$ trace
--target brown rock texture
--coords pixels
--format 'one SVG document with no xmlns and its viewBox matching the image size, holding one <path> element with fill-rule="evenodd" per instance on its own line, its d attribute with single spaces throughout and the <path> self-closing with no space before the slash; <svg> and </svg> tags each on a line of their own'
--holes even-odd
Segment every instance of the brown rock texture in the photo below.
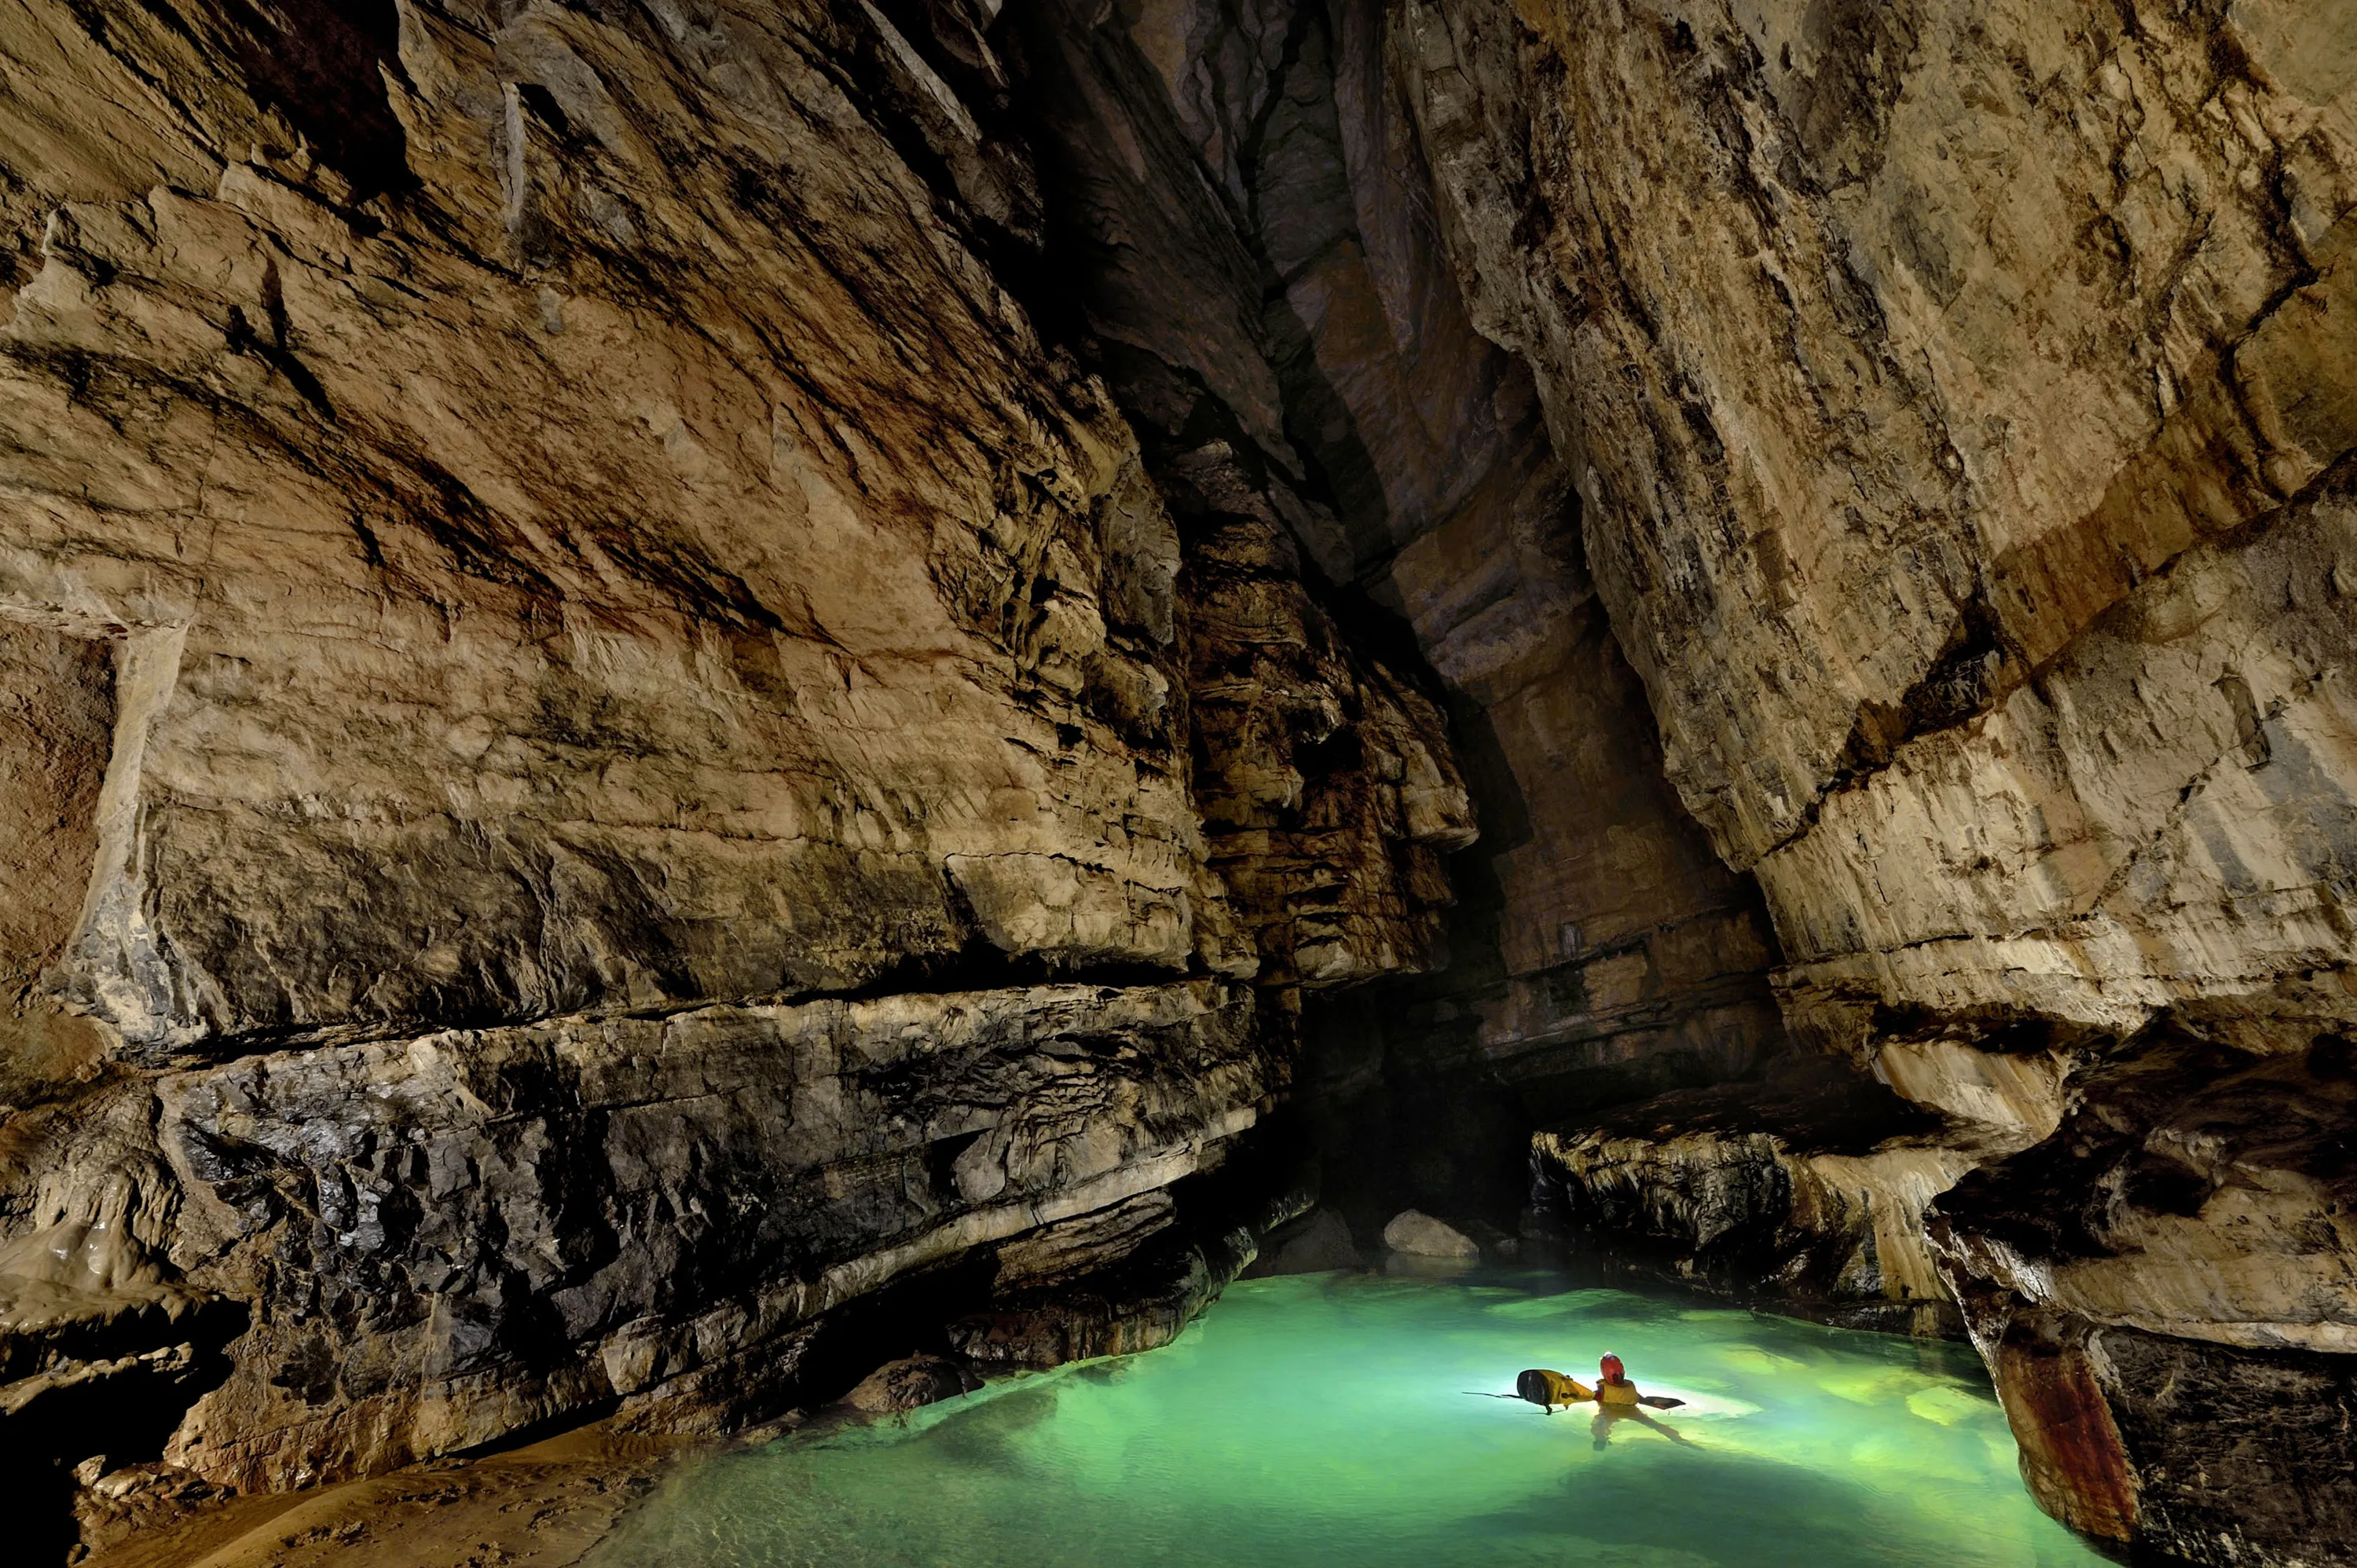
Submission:
<svg viewBox="0 0 2357 1568">
<path fill-rule="evenodd" d="M 1851 1318 L 1962 1319 L 1993 1369 L 2041 1503 L 2137 1552 L 2242 1566 L 2349 1563 L 2357 1530 L 2349 1044 L 2357 1025 L 2357 16 L 2347 1 L 1227 0 L 647 4 L 23 0 L 0 46 L 0 1455 L 102 1452 L 139 1497 L 362 1474 L 599 1410 L 640 1431 L 723 1428 L 837 1394 L 913 1349 L 1008 1367 L 1149 1347 L 1171 1337 L 1313 1196 L 1243 1136 L 1290 1095 L 1340 1256 L 1405 1206 L 1479 1221 L 1537 1172 L 1563 1215 L 1688 1277 Z"/>
<path fill-rule="evenodd" d="M 1178 516 L 1192 599 L 1207 607 L 1190 650 L 1199 734 L 1234 733 L 1242 769 L 1202 786 L 1216 861 L 1242 851 L 1253 870 L 1228 875 L 1266 951 L 1284 948 L 1263 884 L 1297 864 L 1290 918 L 1308 1042 L 1304 1099 L 1330 1177 L 1356 1187 L 1351 1221 L 1372 1234 L 1405 1203 L 1514 1208 L 1527 1129 L 1587 1100 L 1739 1074 L 1784 1045 L 1766 973 L 1775 955 L 1756 886 L 1721 864 L 1663 779 L 1655 727 L 1587 569 L 1578 493 L 1551 447 L 1528 367 L 1475 330 L 1434 217 L 1426 160 L 1379 6 L 1152 1 L 1112 9 L 1042 0 L 1009 9 L 1022 38 L 1022 94 L 1036 111 L 1050 253 L 1065 257 L 1077 316 Z M 1476 846 L 1448 791 L 1393 853 L 1415 940 L 1394 964 L 1316 905 L 1337 868 L 1365 886 L 1381 874 L 1318 822 L 1353 790 L 1354 747 L 1324 737 L 1353 703 L 1447 705 L 1480 827 Z M 1324 579 L 1330 628 L 1274 604 L 1256 585 L 1280 553 L 1275 582 Z M 1339 629 L 1382 665 L 1345 680 L 1308 661 Z M 1426 973 L 1418 983 L 1337 998 L 1330 983 L 1404 967 Z M 1441 852 L 1456 852 L 1447 918 L 1437 908 Z"/>
<path fill-rule="evenodd" d="M 1164 1188 L 1213 1165 L 1285 1088 L 1297 992 L 1433 962 L 1448 851 L 1476 831 L 1438 707 L 1336 625 L 1277 518 L 1199 464 L 1186 503 L 1226 508 L 1183 541 L 1154 462 L 1097 375 L 1040 325 L 1041 199 L 985 7 L 741 5 L 634 8 L 427 0 L 262 9 L 193 0 L 116 12 L 33 0 L 0 34 L 0 854 L 16 891 L 0 934 L 0 1445 L 154 1460 L 244 1489 L 367 1472 L 611 1407 L 647 1430 L 732 1425 L 824 1393 L 858 1322 L 917 1321 L 894 1282 L 920 1275 L 941 1320 L 1034 1276 L 1097 1279 L 1172 1221 Z M 1106 1336 L 1173 1334 L 1252 1254 L 1252 1228 L 1222 1227 L 1193 1290 L 1092 1294 Z"/>
<path fill-rule="evenodd" d="M 1472 319 L 1529 365 L 1556 456 L 1579 492 L 1587 568 L 1660 727 L 1667 778 L 1727 865 L 1757 875 L 1781 950 L 1776 996 L 1793 1031 L 1942 1118 L 1950 1176 L 1985 1166 L 1939 1203 L 1934 1251 L 2006 1396 L 2040 1500 L 2082 1529 L 2194 1562 L 2348 1562 L 2351 1412 L 2334 1339 L 2349 1248 L 2330 1213 L 2332 1088 L 2308 1067 L 2350 1024 L 2352 789 L 2344 578 L 2357 424 L 2357 56 L 2348 5 L 1684 4 L 1684 0 L 1402 0 L 1388 35 Z M 1754 1104 L 1700 1145 L 1662 1101 L 1654 1135 L 1618 1151 L 1592 1115 L 1553 1137 L 1557 1173 L 1609 1171 L 1672 1240 L 1678 1183 L 1719 1167 L 1792 1176 L 1793 1143 Z M 2234 1432 L 2205 1471 L 2184 1389 L 2242 1380 L 2298 1383 L 2273 1452 Z"/>
</svg>

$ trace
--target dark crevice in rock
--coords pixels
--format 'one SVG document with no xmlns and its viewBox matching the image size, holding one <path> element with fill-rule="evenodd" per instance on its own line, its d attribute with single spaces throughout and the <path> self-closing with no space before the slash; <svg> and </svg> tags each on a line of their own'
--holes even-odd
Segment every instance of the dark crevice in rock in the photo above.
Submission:
<svg viewBox="0 0 2357 1568">
<path fill-rule="evenodd" d="M 209 1300 L 191 1310 L 119 1313 L 101 1323 L 66 1323 L 46 1333 L 0 1332 L 0 1380 L 8 1383 L 5 1405 L 0 1408 L 0 1464 L 11 1478 L 13 1549 L 33 1563 L 65 1562 L 79 1535 L 72 1506 L 79 1488 L 97 1473 L 155 1462 L 163 1456 L 167 1440 L 198 1400 L 231 1377 L 234 1342 L 246 1327 L 247 1313 L 240 1304 Z"/>
<path fill-rule="evenodd" d="M 407 189 L 415 185 L 405 162 L 405 137 L 388 101 L 382 72 L 405 82 L 398 57 L 399 24 L 394 0 L 271 0 L 267 10 L 236 0 L 219 0 L 241 71 L 255 85 L 259 101 L 281 112 L 322 159 L 352 179 L 354 206 L 380 193 Z"/>
</svg>

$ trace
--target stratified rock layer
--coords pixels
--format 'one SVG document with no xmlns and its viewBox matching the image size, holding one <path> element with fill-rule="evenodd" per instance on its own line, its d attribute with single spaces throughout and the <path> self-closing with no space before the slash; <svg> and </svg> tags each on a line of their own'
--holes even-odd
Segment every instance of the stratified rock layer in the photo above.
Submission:
<svg viewBox="0 0 2357 1568">
<path fill-rule="evenodd" d="M 727 1424 L 812 1392 L 833 1337 L 918 1294 L 971 1359 L 1013 1363 L 1144 1347 L 1174 1334 L 1297 1202 L 1194 1201 L 1286 1084 L 1297 1032 L 1329 1165 L 1363 1177 L 1342 1230 L 1510 1179 L 1534 1121 L 1542 1174 L 1592 1226 L 1664 1247 L 1674 1268 L 1853 1309 L 1946 1289 L 1992 1365 L 2041 1502 L 2089 1532 L 2201 1563 L 2345 1563 L 2357 1534 L 2344 1040 L 2356 1028 L 2357 55 L 2347 5 L 1674 0 L 603 6 L 425 0 L 265 10 L 194 0 L 110 12 L 31 0 L 0 47 L 0 865 L 1 1459 L 115 1409 L 141 1448 L 249 1487 L 385 1465 L 614 1404 L 646 1425 Z"/>
<path fill-rule="evenodd" d="M 1017 1281 L 1101 1276 L 1172 1222 L 1164 1187 L 1211 1164 L 1284 1089 L 1295 991 L 1429 963 L 1448 888 L 1437 857 L 1475 830 L 1437 707 L 1321 608 L 1279 520 L 1245 507 L 1183 541 L 1146 451 L 1100 380 L 1035 325 L 1040 198 L 984 8 L 746 5 L 649 9 L 418 0 L 264 10 L 192 0 L 113 15 L 40 0 L 0 33 L 0 855 L 19 891 L 0 935 L 0 1361 L 11 1386 L 0 1444 L 83 1441 L 41 1411 L 153 1385 L 111 1460 L 154 1457 L 245 1488 L 381 1467 L 601 1409 L 673 1429 L 756 1419 L 796 1400 L 845 1310 L 920 1275 L 941 1321 Z M 1252 1253 L 1248 1227 L 1191 1294 L 1101 1302 L 1106 1335 L 1173 1333 Z"/>
<path fill-rule="evenodd" d="M 1218 5 L 1168 0 L 1111 9 L 1039 0 L 1008 9 L 1021 41 L 1022 95 L 1038 115 L 1045 220 L 1097 357 L 1175 510 L 1201 615 L 1190 650 L 1199 734 L 1232 734 L 1235 768 L 1199 772 L 1213 852 L 1265 950 L 1294 950 L 1308 1043 L 1303 1095 L 1334 1186 L 1351 1187 L 1352 1220 L 1372 1234 L 1405 1203 L 1512 1210 L 1528 1128 L 1586 1100 L 1738 1074 L 1784 1044 L 1766 974 L 1774 954 L 1756 886 L 1721 864 L 1663 778 L 1656 730 L 1586 568 L 1578 494 L 1548 442 L 1529 369 L 1475 331 L 1434 222 L 1423 149 L 1374 5 Z M 1336 885 L 1380 886 L 1380 867 L 1330 822 L 1364 818 L 1350 801 L 1360 740 L 1374 740 L 1377 778 L 1405 763 L 1411 811 L 1421 781 L 1415 749 L 1383 742 L 1382 708 L 1446 701 L 1482 834 L 1470 851 L 1445 792 L 1391 853 L 1416 945 L 1398 951 L 1429 981 L 1347 999 L 1331 987 L 1402 966 L 1321 905 Z M 1336 671 L 1328 650 L 1341 633 L 1437 673 L 1437 693 Z M 1303 617 L 1284 599 L 1301 573 L 1282 552 L 1339 588 L 1329 617 Z M 1433 897 L 1448 851 L 1458 903 L 1443 922 Z M 1349 737 L 1331 726 L 1357 704 L 1372 715 Z M 1292 888 L 1285 908 L 1261 889 Z"/>
<path fill-rule="evenodd" d="M 237 1347 L 238 1371 L 178 1429 L 170 1456 L 197 1473 L 245 1487 L 374 1469 L 482 1442 L 554 1414 L 619 1400 L 625 1417 L 724 1425 L 783 1403 L 813 1320 L 903 1274 L 1160 1187 L 1196 1170 L 1207 1148 L 1250 1124 L 1277 1070 L 1257 1045 L 1248 993 L 1203 983 L 1107 993 L 1071 987 L 692 1011 L 653 1020 L 563 1023 L 254 1058 L 162 1079 L 158 1136 L 186 1194 L 170 1251 L 190 1283 L 253 1303 L 254 1328 Z"/>
<path fill-rule="evenodd" d="M 2350 746 L 2352 450 L 2357 444 L 2357 23 L 2344 5 L 2186 6 L 1720 4 L 1664 0 L 1402 0 L 1388 37 L 1473 320 L 1529 364 L 1556 455 L 1578 489 L 1587 569 L 1661 728 L 1667 777 L 1727 864 L 1756 874 L 1782 950 L 1777 996 L 1793 1030 L 1946 1119 L 1951 1172 L 2001 1160 L 1941 1201 L 1939 1257 L 2006 1394 L 2040 1499 L 2081 1528 L 2197 1562 L 2349 1562 L 2352 1410 L 2331 1356 L 2349 1245 L 2325 1208 L 2332 1158 L 2312 1141 L 2233 1133 L 2192 1110 L 2213 1092 L 2241 1124 L 2307 1127 L 2330 1095 L 2294 1069 L 2351 1024 L 2357 754 Z M 1683 1154 L 1666 1100 L 1657 1144 L 1608 1153 L 1597 1117 L 1571 1121 L 1542 1148 L 1557 1174 L 1664 1197 L 1713 1161 L 1792 1176 L 1789 1142 L 1767 1164 L 1738 1157 L 1769 1125 Z M 2287 1382 L 2284 1444 L 2270 1453 L 2241 1425 L 2207 1474 L 2175 1379 Z M 2210 1054 L 2165 1056 L 2172 1093 L 2129 1092 L 2114 1075 L 2190 1033 Z M 2230 1519 L 2220 1502 L 2229 1476 L 2291 1499 Z M 1628 1205 L 1674 1240 L 1676 1203 Z"/>
</svg>

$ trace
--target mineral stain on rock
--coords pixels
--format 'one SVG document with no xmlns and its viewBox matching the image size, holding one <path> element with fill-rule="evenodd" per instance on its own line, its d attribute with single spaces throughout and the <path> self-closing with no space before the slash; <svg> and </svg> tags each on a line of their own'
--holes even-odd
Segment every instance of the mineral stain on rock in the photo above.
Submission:
<svg viewBox="0 0 2357 1568">
<path fill-rule="evenodd" d="M 622 1448 L 831 1409 L 884 1367 L 888 1405 L 980 1375 L 1163 1345 L 1242 1272 L 1361 1267 L 1404 1210 L 1496 1257 L 1524 1237 L 1823 1319 L 1971 1337 L 1996 1379 L 2034 1498 L 2077 1529 L 2157 1559 L 2289 1566 L 2353 1560 L 2350 1045 L 2357 1034 L 2357 17 L 2345 0 L 2180 7 L 1676 0 L 597 4 L 27 4 L 0 43 L 0 1463 L 26 1482 L 29 1551 L 128 1550 L 198 1504 L 223 1521 L 307 1486 L 432 1489 L 430 1465 L 594 1425 L 600 1446 L 492 1488 L 637 1474 Z"/>
</svg>

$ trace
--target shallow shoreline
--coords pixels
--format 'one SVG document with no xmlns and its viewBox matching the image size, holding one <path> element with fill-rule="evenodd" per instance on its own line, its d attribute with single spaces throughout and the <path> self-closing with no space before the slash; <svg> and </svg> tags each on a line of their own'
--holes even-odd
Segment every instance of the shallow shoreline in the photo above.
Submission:
<svg viewBox="0 0 2357 1568">
<path fill-rule="evenodd" d="M 231 1498 L 126 1523 L 128 1532 L 80 1560 L 80 1568 L 317 1568 L 354 1561 L 354 1554 L 407 1568 L 570 1568 L 609 1534 L 630 1506 L 651 1490 L 660 1473 L 681 1457 L 716 1446 L 715 1440 L 627 1436 L 598 1423 L 513 1449 L 465 1458 L 454 1456 L 307 1491 Z"/>
</svg>

